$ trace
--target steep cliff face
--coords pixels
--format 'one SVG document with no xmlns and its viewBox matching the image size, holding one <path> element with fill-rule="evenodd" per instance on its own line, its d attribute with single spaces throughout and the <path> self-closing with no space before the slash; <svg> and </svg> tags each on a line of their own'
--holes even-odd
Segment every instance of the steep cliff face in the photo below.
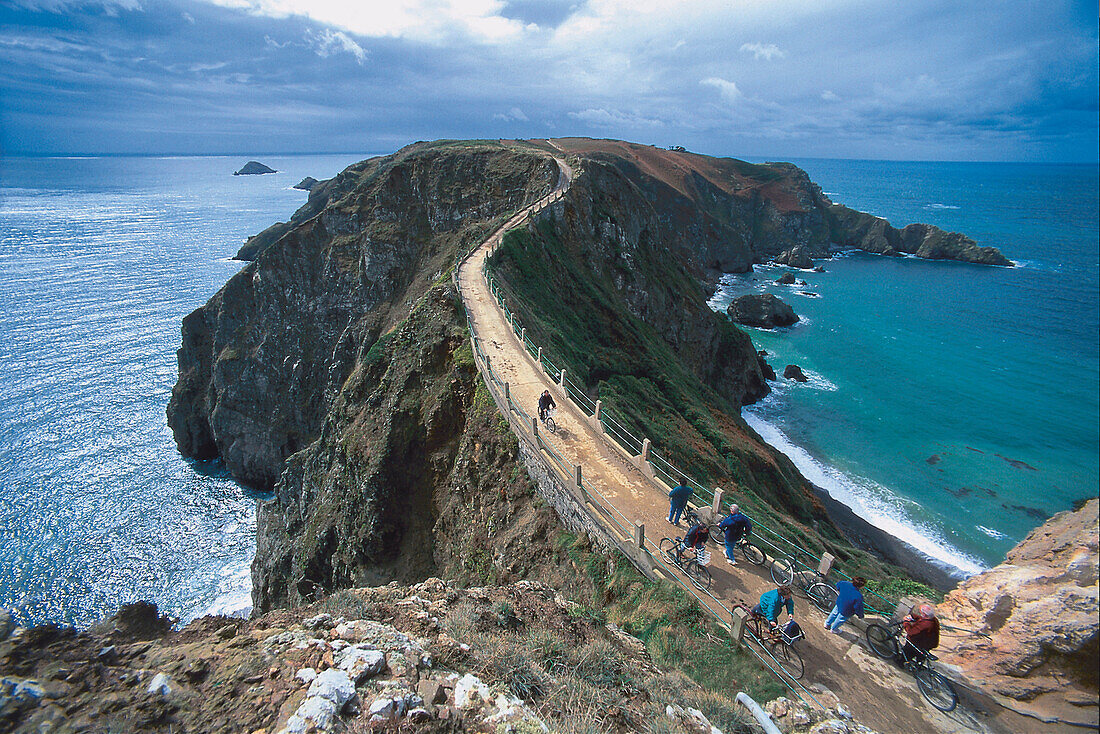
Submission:
<svg viewBox="0 0 1100 734">
<path fill-rule="evenodd" d="M 789 163 L 752 164 L 729 158 L 717 158 L 680 151 L 670 151 L 619 141 L 572 138 L 554 141 L 568 152 L 613 165 L 634 183 L 649 202 L 663 205 L 662 218 L 669 229 L 680 233 L 695 262 L 704 267 L 727 272 L 746 272 L 753 263 L 776 259 L 806 267 L 808 257 L 828 257 L 837 250 L 855 248 L 878 254 L 912 254 L 922 258 L 959 260 L 972 263 L 1009 266 L 1013 264 L 994 248 L 981 247 L 963 234 L 947 232 L 928 224 L 912 224 L 898 231 L 884 219 L 832 203 L 804 171 Z"/>
<path fill-rule="evenodd" d="M 1022 702 L 1021 707 L 1070 721 L 1097 723 L 1098 658 L 1100 654 L 1100 628 L 1098 600 L 1098 499 L 1089 500 L 1079 511 L 1057 514 L 1009 552 L 1004 563 L 965 582 L 949 594 L 940 610 L 945 624 L 989 634 L 989 638 L 965 636 L 943 655 L 945 661 L 959 666 L 970 679 L 983 683 L 995 693 Z"/>
<path fill-rule="evenodd" d="M 273 487 L 287 457 L 312 443 L 357 354 L 368 349 L 451 264 L 456 251 L 485 237 L 499 218 L 549 190 L 557 179 L 556 163 L 546 155 L 483 145 L 412 145 L 397 154 L 354 166 L 316 191 L 300 217 L 204 306 L 185 318 L 178 359 L 180 376 L 168 407 L 168 420 L 181 453 L 203 459 L 221 457 L 238 480 L 263 490 Z"/>
</svg>

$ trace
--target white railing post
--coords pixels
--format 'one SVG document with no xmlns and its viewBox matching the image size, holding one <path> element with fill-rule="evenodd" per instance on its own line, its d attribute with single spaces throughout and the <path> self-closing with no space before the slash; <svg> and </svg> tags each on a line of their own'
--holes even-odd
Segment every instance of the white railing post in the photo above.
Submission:
<svg viewBox="0 0 1100 734">
<path fill-rule="evenodd" d="M 542 365 L 542 347 L 540 346 L 537 351 L 537 361 L 540 366 Z"/>
<path fill-rule="evenodd" d="M 532 430 L 533 434 L 536 439 L 538 438 L 538 416 L 532 416 Z"/>
<path fill-rule="evenodd" d="M 818 573 L 825 578 L 830 573 L 835 562 L 835 557 L 826 551 L 822 556 L 818 568 Z"/>
<path fill-rule="evenodd" d="M 560 377 L 559 384 L 564 388 L 566 384 L 566 369 L 562 368 L 560 373 Z"/>
<path fill-rule="evenodd" d="M 643 440 L 641 453 L 640 458 L 642 462 L 649 462 L 649 456 L 651 443 L 648 438 L 644 438 Z"/>
<path fill-rule="evenodd" d="M 525 327 L 521 327 L 521 332 L 520 337 L 521 343 L 526 344 L 526 329 Z"/>
<path fill-rule="evenodd" d="M 636 521 L 634 529 L 634 544 L 640 549 L 644 549 L 645 545 L 645 528 L 644 523 Z"/>
<path fill-rule="evenodd" d="M 715 488 L 714 492 L 714 496 L 711 509 L 716 522 L 721 515 L 721 505 L 724 493 L 721 488 Z"/>
<path fill-rule="evenodd" d="M 596 400 L 595 405 L 595 411 L 593 417 L 597 423 L 601 420 L 602 405 L 602 400 Z"/>
</svg>

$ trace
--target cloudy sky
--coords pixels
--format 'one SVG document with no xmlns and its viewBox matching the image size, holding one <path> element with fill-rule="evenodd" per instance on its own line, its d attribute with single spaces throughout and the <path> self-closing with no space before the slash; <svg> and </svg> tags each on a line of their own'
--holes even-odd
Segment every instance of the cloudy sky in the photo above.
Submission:
<svg viewBox="0 0 1100 734">
<path fill-rule="evenodd" d="M 1096 2 L 1014 0 L 885 2 L 878 0 L 94 0 L 3 0 L 0 4 L 0 144 L 4 153 L 207 153 L 382 152 L 419 139 L 567 136 L 613 137 L 722 155 L 783 158 L 814 157 L 961 160 L 1097 161 L 1098 154 L 1098 15 Z"/>
</svg>

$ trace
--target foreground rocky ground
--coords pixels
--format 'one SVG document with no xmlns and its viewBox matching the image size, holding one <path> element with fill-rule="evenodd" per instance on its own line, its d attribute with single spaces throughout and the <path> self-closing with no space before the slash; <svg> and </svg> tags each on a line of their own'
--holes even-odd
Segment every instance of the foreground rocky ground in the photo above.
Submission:
<svg viewBox="0 0 1100 734">
<path fill-rule="evenodd" d="M 708 693 L 682 676 L 658 671 L 639 640 L 594 618 L 544 585 L 524 581 L 504 587 L 461 589 L 436 578 L 411 587 L 390 586 L 345 591 L 307 609 L 273 612 L 251 622 L 223 617 L 202 618 L 175 632 L 151 604 L 125 606 L 116 617 L 85 633 L 48 626 L 18 631 L 0 645 L 0 730 L 22 732 L 343 732 L 394 731 L 451 732 L 754 732 L 732 699 Z M 855 723 L 834 698 L 832 712 L 813 711 L 783 699 L 768 706 L 787 731 L 871 732 Z"/>
</svg>

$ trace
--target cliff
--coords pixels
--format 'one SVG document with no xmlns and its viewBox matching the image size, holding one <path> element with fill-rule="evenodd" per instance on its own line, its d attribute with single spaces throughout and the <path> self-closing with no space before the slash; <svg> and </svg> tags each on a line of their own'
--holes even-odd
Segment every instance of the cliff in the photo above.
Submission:
<svg viewBox="0 0 1100 734">
<path fill-rule="evenodd" d="M 461 307 L 445 275 L 458 255 L 482 240 L 512 212 L 549 191 L 560 175 L 547 143 L 445 142 L 412 145 L 395 154 L 365 161 L 314 187 L 305 207 L 249 243 L 253 259 L 206 304 L 184 319 L 178 379 L 168 409 L 168 420 L 181 453 L 201 459 L 221 458 L 237 480 L 274 494 L 259 510 L 253 596 L 258 611 L 301 604 L 340 588 L 443 576 L 482 582 L 530 577 L 565 584 L 569 580 L 540 562 L 554 513 L 534 500 L 527 477 L 515 471 L 517 444 L 496 420 L 473 367 Z M 774 237 L 777 249 L 804 240 L 810 230 L 767 224 L 794 205 L 780 172 L 735 161 L 704 159 L 735 177 L 725 184 L 741 193 L 730 198 L 698 171 L 685 175 L 687 195 L 631 158 L 596 151 L 575 153 L 580 173 L 552 216 L 508 238 L 498 266 L 515 288 L 519 312 L 578 373 L 576 377 L 682 465 L 697 467 L 705 478 L 744 490 L 754 511 L 813 550 L 827 550 L 855 567 L 885 572 L 868 553 L 854 550 L 831 523 L 812 489 L 784 456 L 764 445 L 739 417 L 739 406 L 767 394 L 759 358 L 746 335 L 706 305 L 710 265 L 748 266 L 755 257 L 749 243 Z M 743 198 L 767 217 L 756 218 L 740 208 Z"/>
<path fill-rule="evenodd" d="M 945 662 L 958 666 L 968 678 L 1004 698 L 1017 710 L 1033 712 L 1041 718 L 1098 725 L 1098 660 L 1100 656 L 1100 629 L 1098 599 L 1098 499 L 1091 499 L 1077 512 L 1063 512 L 1048 520 L 1008 553 L 1004 563 L 966 581 L 948 595 L 940 609 L 943 624 L 988 635 L 952 637 L 952 645 L 942 654 Z"/>
</svg>

